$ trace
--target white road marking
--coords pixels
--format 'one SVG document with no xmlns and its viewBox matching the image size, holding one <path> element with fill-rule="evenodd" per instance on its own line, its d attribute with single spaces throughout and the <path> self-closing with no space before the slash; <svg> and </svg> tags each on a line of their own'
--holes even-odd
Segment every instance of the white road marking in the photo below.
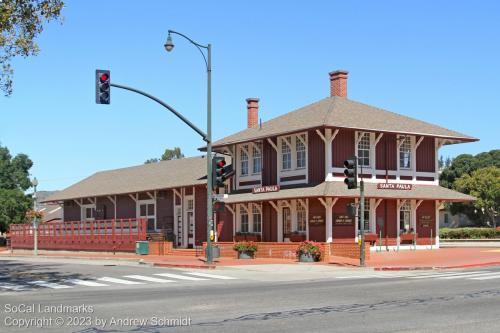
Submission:
<svg viewBox="0 0 500 333">
<path fill-rule="evenodd" d="M 335 278 L 340 279 L 348 279 L 353 278 L 357 279 L 370 278 L 375 278 L 379 276 L 375 275 L 355 275 L 353 276 L 340 276 Z"/>
<path fill-rule="evenodd" d="M 470 272 L 452 273 L 453 272 L 445 273 L 438 273 L 429 275 L 425 275 L 413 276 L 409 277 L 410 279 L 414 279 L 433 278 L 442 277 L 460 275 L 466 275 L 474 273 L 481 273 L 485 271 L 473 271 L 475 272 Z"/>
<path fill-rule="evenodd" d="M 78 285 L 88 286 L 97 287 L 104 286 L 108 286 L 108 285 L 101 283 L 95 282 L 95 281 L 76 279 L 70 279 L 65 281 L 67 281 L 67 282 Z"/>
<path fill-rule="evenodd" d="M 192 277 L 183 275 L 168 273 L 158 273 L 153 275 L 163 276 L 165 277 L 183 280 L 197 281 L 206 280 L 208 279 L 204 278 Z"/>
<path fill-rule="evenodd" d="M 143 284 L 142 282 L 133 281 L 116 278 L 108 277 L 103 277 L 98 279 L 99 281 L 103 281 L 108 282 L 122 284 L 130 285 Z"/>
<path fill-rule="evenodd" d="M 151 282 L 166 283 L 170 282 L 174 282 L 175 281 L 163 279 L 152 277 L 145 276 L 139 275 L 127 275 L 126 278 L 130 278 L 140 280 Z"/>
<path fill-rule="evenodd" d="M 479 277 L 471 278 L 473 280 L 482 280 L 499 279 L 500 277 L 500 273 L 498 272 L 496 272 L 495 275 Z"/>
<path fill-rule="evenodd" d="M 495 274 L 496 273 L 486 272 L 482 272 L 480 273 L 472 273 L 464 275 L 452 276 L 440 277 L 437 279 L 450 279 L 467 278 L 478 277 L 482 276 Z"/>
<path fill-rule="evenodd" d="M 72 286 L 64 285 L 63 285 L 56 283 L 39 280 L 37 281 L 29 281 L 28 283 L 43 287 L 54 289 L 63 289 L 72 288 Z"/>
<path fill-rule="evenodd" d="M 203 277 L 210 278 L 227 280 L 234 279 L 236 279 L 237 278 L 225 276 L 212 274 L 203 273 L 193 272 L 187 272 L 187 274 Z"/>
<path fill-rule="evenodd" d="M 0 283 L 0 288 L 8 289 L 10 290 L 19 291 L 26 290 L 25 286 L 12 284 L 10 283 Z"/>
</svg>

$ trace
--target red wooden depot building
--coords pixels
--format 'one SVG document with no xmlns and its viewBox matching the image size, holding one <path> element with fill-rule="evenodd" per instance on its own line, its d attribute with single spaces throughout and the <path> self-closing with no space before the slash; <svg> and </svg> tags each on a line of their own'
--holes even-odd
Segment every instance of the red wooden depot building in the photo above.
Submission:
<svg viewBox="0 0 500 333">
<path fill-rule="evenodd" d="M 444 145 L 476 141 L 478 139 L 435 125 L 351 100 L 347 96 L 348 72 L 340 70 L 329 74 L 330 96 L 314 103 L 259 124 L 259 98 L 247 98 L 247 128 L 213 143 L 214 151 L 223 154 L 233 165 L 236 174 L 225 185 L 225 212 L 217 214 L 216 222 L 219 242 L 231 242 L 236 239 L 253 239 L 263 242 L 287 242 L 305 239 L 336 244 L 357 242 L 359 226 L 357 219 L 346 216 L 346 205 L 359 201 L 359 190 L 348 190 L 344 182 L 343 161 L 354 155 L 359 156 L 359 176 L 364 178 L 366 196 L 365 209 L 367 240 L 373 241 L 381 231 L 384 245 L 402 247 L 416 239 L 417 248 L 431 244 L 439 246 L 438 227 L 439 207 L 445 202 L 475 200 L 470 196 L 438 186 L 438 151 Z M 192 247 L 206 240 L 206 165 L 204 157 L 195 157 L 100 172 L 48 198 L 47 201 L 60 203 L 64 208 L 64 221 L 133 218 L 148 219 L 148 230 L 161 231 L 173 239 L 175 247 Z"/>
</svg>

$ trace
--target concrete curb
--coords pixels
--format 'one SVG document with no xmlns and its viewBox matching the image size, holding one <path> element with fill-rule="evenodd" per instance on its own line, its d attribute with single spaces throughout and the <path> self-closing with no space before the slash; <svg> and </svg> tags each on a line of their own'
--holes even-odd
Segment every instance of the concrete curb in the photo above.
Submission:
<svg viewBox="0 0 500 333">
<path fill-rule="evenodd" d="M 215 269 L 216 267 L 216 265 L 208 265 L 202 264 L 204 265 L 184 264 L 162 263 L 159 263 L 155 262 L 157 263 L 152 263 L 153 267 L 157 267 L 174 268 L 183 268 L 202 269 Z"/>
<path fill-rule="evenodd" d="M 439 266 L 417 267 L 377 267 L 373 269 L 376 271 L 399 271 L 422 270 L 429 270 L 446 269 L 467 268 L 478 267 L 493 266 L 500 265 L 500 262 L 486 262 L 488 263 L 468 264 L 464 265 L 448 266 Z"/>
</svg>

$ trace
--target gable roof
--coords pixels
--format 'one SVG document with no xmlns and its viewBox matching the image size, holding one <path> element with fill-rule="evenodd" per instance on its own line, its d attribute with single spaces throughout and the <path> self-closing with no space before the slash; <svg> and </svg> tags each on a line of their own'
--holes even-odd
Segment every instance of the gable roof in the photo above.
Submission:
<svg viewBox="0 0 500 333">
<path fill-rule="evenodd" d="M 244 142 L 313 128 L 326 127 L 346 128 L 372 131 L 419 135 L 439 137 L 460 141 L 477 141 L 478 139 L 470 136 L 422 121 L 341 97 L 332 96 L 262 123 L 261 128 L 249 128 L 216 141 L 213 146 L 218 147 L 230 144 Z"/>
<path fill-rule="evenodd" d="M 207 165 L 205 156 L 197 156 L 199 157 L 184 158 L 176 160 L 165 161 L 118 169 L 98 172 L 91 176 L 73 185 L 46 198 L 43 202 L 49 202 L 91 197 L 109 195 L 113 195 L 157 190 L 187 186 L 192 186 L 202 184 L 206 184 L 206 175 Z"/>
</svg>

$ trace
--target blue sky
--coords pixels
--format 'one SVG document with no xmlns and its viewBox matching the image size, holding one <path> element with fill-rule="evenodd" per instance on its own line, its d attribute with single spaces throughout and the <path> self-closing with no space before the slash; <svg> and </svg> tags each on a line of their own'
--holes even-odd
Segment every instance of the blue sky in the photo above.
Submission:
<svg viewBox="0 0 500 333">
<path fill-rule="evenodd" d="M 337 69 L 349 69 L 349 98 L 433 123 L 479 138 L 480 142 L 447 146 L 440 151 L 443 156 L 454 156 L 461 153 L 477 153 L 499 148 L 500 34 L 500 1 L 416 1 L 412 3 L 397 1 L 273 1 L 67 1 L 64 10 L 64 24 L 49 24 L 39 39 L 40 56 L 15 60 L 14 94 L 8 98 L 0 96 L 0 142 L 14 153 L 27 153 L 35 163 L 31 173 L 40 180 L 39 189 L 46 190 L 61 189 L 97 171 L 141 164 L 148 158 L 160 156 L 165 148 L 179 146 L 187 156 L 199 154 L 197 150 L 203 143 L 198 136 L 160 106 L 138 95 L 114 89 L 111 94 L 111 105 L 95 105 L 94 76 L 96 68 L 110 69 L 112 82 L 133 86 L 160 97 L 202 128 L 206 127 L 206 79 L 203 61 L 197 49 L 174 35 L 175 50 L 167 54 L 163 47 L 169 29 L 178 30 L 203 44 L 211 42 L 213 46 L 213 139 L 241 130 L 246 126 L 246 97 L 260 97 L 260 117 L 264 121 L 326 97 L 329 93 L 328 72 Z"/>
</svg>

